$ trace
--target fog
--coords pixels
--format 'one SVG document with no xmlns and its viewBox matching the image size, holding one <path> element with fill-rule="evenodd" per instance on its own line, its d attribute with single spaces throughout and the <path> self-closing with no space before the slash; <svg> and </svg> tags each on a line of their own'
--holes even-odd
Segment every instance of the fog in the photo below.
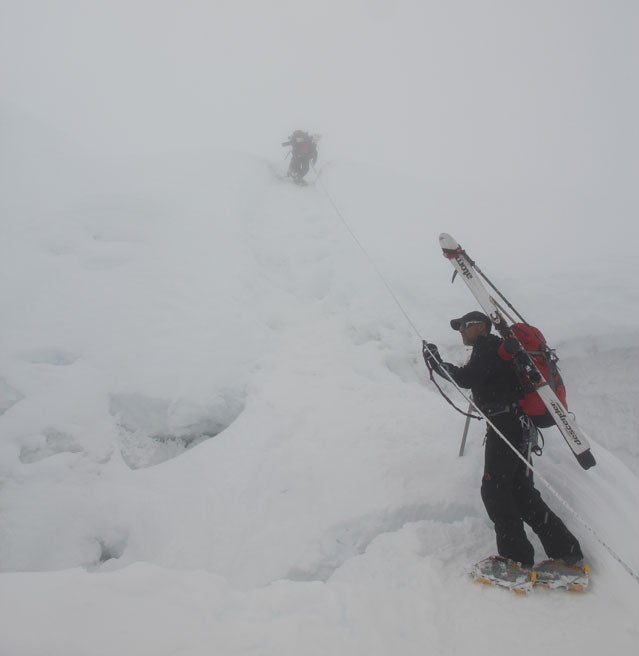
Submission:
<svg viewBox="0 0 639 656">
<path fill-rule="evenodd" d="M 575 652 L 636 651 L 638 500 L 637 389 L 639 290 L 634 272 L 639 233 L 637 226 L 639 5 L 629 1 L 367 1 L 0 1 L 0 586 L 0 652 L 14 655 L 209 654 L 424 654 L 534 654 L 569 645 Z M 440 253 L 438 233 L 451 232 L 522 312 L 558 348 L 572 410 L 591 439 L 598 467 L 583 472 L 554 428 L 547 431 L 544 455 L 535 464 L 556 490 L 542 494 L 578 535 L 593 573 L 592 587 L 583 597 L 536 590 L 522 603 L 466 581 L 470 564 L 494 551 L 494 532 L 479 498 L 483 426 L 472 427 L 466 457 L 456 457 L 463 421 L 436 393 L 421 362 L 421 336 L 438 343 L 446 357 L 459 364 L 468 355 L 447 322 L 475 305 Z M 320 135 L 318 166 L 303 189 L 287 183 L 284 138 L 298 127 Z M 499 640 L 485 628 L 499 622 Z"/>
<path fill-rule="evenodd" d="M 639 109 L 636 79 L 638 10 L 635 2 L 612 1 L 470 2 L 378 1 L 188 1 L 138 0 L 88 3 L 63 1 L 2 2 L 0 51 L 3 105 L 11 111 L 50 124 L 93 153 L 129 157 L 142 151 L 155 153 L 190 148 L 205 150 L 229 146 L 262 154 L 277 153 L 278 139 L 298 127 L 325 134 L 325 156 L 369 161 L 406 172 L 435 186 L 464 187 L 518 194 L 542 188 L 587 197 L 602 209 L 612 203 L 617 214 L 626 204 L 637 168 L 638 136 L 634 121 Z"/>
</svg>

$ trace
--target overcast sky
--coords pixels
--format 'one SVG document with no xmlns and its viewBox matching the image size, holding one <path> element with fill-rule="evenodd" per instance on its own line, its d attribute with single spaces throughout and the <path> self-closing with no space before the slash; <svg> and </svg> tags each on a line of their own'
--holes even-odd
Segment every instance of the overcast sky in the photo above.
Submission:
<svg viewBox="0 0 639 656">
<path fill-rule="evenodd" d="M 639 4 L 631 0 L 456 0 L 435 2 L 426 0 L 268 0 L 116 0 L 89 2 L 81 0 L 0 0 L 0 92 L 5 115 L 27 117 L 59 130 L 94 153 L 128 157 L 138 153 L 198 149 L 205 151 L 229 146 L 273 158 L 283 156 L 279 140 L 298 127 L 323 134 L 322 159 L 351 158 L 405 171 L 438 187 L 502 190 L 543 189 L 581 196 L 627 221 L 636 216 L 639 139 L 635 120 L 639 113 L 637 74 L 639 59 Z"/>
</svg>

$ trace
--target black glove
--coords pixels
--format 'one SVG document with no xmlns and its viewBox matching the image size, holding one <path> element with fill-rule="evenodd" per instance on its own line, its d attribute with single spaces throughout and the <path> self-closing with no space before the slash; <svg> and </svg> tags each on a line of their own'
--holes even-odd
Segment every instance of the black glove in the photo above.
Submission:
<svg viewBox="0 0 639 656">
<path fill-rule="evenodd" d="M 442 361 L 442 359 L 439 353 L 438 348 L 435 344 L 429 343 L 423 341 L 423 357 L 427 367 L 437 368 Z"/>
<path fill-rule="evenodd" d="M 503 343 L 504 350 L 508 353 L 512 355 L 522 351 L 522 347 L 520 343 L 517 339 L 513 337 L 509 337 L 504 340 Z"/>
</svg>

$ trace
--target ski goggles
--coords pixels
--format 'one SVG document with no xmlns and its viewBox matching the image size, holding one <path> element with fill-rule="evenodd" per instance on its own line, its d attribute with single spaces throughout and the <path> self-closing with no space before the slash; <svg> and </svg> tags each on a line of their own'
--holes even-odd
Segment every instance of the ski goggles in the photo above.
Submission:
<svg viewBox="0 0 639 656">
<path fill-rule="evenodd" d="M 458 331 L 462 331 L 469 327 L 469 326 L 477 324 L 481 324 L 485 325 L 486 324 L 482 321 L 474 321 L 470 320 L 472 321 L 468 321 L 460 323 L 459 326 Z"/>
</svg>

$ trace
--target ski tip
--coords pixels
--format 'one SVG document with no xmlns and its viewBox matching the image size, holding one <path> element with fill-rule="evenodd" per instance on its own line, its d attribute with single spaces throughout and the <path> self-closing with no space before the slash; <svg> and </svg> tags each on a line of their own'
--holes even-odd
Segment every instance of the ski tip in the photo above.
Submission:
<svg viewBox="0 0 639 656">
<path fill-rule="evenodd" d="M 439 242 L 442 248 L 450 249 L 451 248 L 453 249 L 458 247 L 459 245 L 455 239 L 451 235 L 447 233 L 441 233 L 439 237 Z"/>
<path fill-rule="evenodd" d="M 442 249 L 444 256 L 449 259 L 453 259 L 462 251 L 461 247 L 458 243 L 452 236 L 447 233 L 441 233 L 439 237 L 440 246 Z"/>
<path fill-rule="evenodd" d="M 596 461 L 589 448 L 576 456 L 579 463 L 584 469 L 588 469 L 596 465 Z"/>
</svg>

